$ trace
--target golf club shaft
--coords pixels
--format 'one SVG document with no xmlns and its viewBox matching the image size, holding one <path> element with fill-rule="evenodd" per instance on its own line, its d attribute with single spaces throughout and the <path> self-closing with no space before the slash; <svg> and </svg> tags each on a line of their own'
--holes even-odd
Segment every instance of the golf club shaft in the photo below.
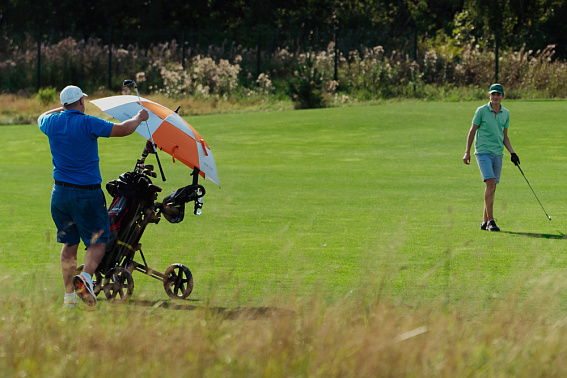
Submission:
<svg viewBox="0 0 567 378">
<path fill-rule="evenodd" d="M 541 207 L 548 219 L 551 220 L 551 217 L 548 215 L 540 201 L 535 192 L 531 186 L 529 182 L 521 168 L 519 164 L 516 164 L 518 168 L 522 174 L 524 178 L 529 186 Z"/>
<path fill-rule="evenodd" d="M 156 155 L 156 159 L 159 167 L 162 178 L 162 181 L 166 181 L 165 175 L 164 175 L 160 160 L 158 155 L 156 146 L 154 142 L 153 137 L 148 125 L 147 121 L 144 121 L 146 125 L 152 144 L 152 146 Z M 141 99 L 138 91 L 137 84 L 133 81 L 134 84 L 141 108 L 143 109 L 143 107 L 141 103 Z"/>
</svg>

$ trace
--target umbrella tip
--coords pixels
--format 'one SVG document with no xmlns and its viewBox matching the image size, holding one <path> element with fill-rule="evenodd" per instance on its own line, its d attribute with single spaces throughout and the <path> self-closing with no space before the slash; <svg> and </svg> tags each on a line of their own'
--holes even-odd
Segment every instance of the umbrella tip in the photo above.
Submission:
<svg viewBox="0 0 567 378">
<path fill-rule="evenodd" d="M 178 113 L 179 109 L 180 111 L 180 107 L 179 105 L 175 111 L 175 113 Z"/>
</svg>

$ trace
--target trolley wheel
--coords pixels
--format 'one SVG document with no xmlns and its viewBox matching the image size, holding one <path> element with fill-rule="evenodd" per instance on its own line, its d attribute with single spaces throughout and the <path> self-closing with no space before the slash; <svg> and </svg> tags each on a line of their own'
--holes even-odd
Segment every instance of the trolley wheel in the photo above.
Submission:
<svg viewBox="0 0 567 378">
<path fill-rule="evenodd" d="M 122 267 L 115 267 L 106 272 L 104 283 L 102 287 L 108 300 L 115 303 L 125 303 L 134 291 L 134 281 L 132 276 L 128 270 Z"/>
<path fill-rule="evenodd" d="M 166 277 L 164 280 L 164 288 L 169 297 L 176 299 L 182 299 L 186 298 L 191 294 L 193 287 L 193 279 L 192 274 L 188 267 L 182 264 L 176 263 L 167 268 L 164 274 Z"/>
<path fill-rule="evenodd" d="M 99 271 L 95 271 L 95 273 L 93 279 L 93 289 L 95 296 L 98 296 L 101 290 L 102 286 L 102 275 Z M 81 264 L 81 265 L 77 267 L 76 272 L 77 276 L 83 272 L 84 268 L 84 264 Z"/>
</svg>

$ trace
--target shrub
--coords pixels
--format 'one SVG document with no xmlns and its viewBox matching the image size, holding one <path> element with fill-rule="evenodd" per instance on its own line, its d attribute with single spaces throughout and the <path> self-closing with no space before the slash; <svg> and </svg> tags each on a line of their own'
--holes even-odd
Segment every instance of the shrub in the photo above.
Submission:
<svg viewBox="0 0 567 378">
<path fill-rule="evenodd" d="M 264 95 L 268 95 L 272 93 L 274 90 L 274 86 L 272 82 L 267 74 L 261 73 L 258 77 L 256 81 L 257 87 L 257 92 Z"/>
<path fill-rule="evenodd" d="M 4 50 L 0 57 L 0 91 L 15 93 L 22 90 L 28 90 L 34 87 L 37 81 L 35 68 L 37 67 L 37 55 L 33 40 L 30 35 L 27 35 L 23 43 L 18 44 L 12 39 L 3 40 Z"/>
<path fill-rule="evenodd" d="M 224 96 L 226 97 L 232 94 L 239 86 L 239 82 L 238 78 L 241 69 L 239 65 L 240 57 L 237 57 L 235 64 L 231 64 L 227 59 L 220 59 L 218 63 L 210 57 L 205 57 L 198 55 L 191 60 L 190 65 L 186 70 L 180 64 L 170 63 L 163 64 L 160 73 L 164 86 L 157 91 L 169 97 L 184 96 L 190 95 L 197 97 L 207 98 L 213 95 Z"/>
<path fill-rule="evenodd" d="M 57 92 L 55 88 L 53 87 L 49 87 L 45 88 L 40 88 L 36 97 L 41 104 L 41 105 L 45 106 L 57 101 Z"/>
<path fill-rule="evenodd" d="M 289 87 L 290 95 L 297 109 L 316 108 L 320 108 L 325 106 L 325 102 L 323 90 L 323 75 L 317 68 L 311 52 L 303 55 L 303 62 L 297 64 L 293 79 L 290 80 Z"/>
</svg>

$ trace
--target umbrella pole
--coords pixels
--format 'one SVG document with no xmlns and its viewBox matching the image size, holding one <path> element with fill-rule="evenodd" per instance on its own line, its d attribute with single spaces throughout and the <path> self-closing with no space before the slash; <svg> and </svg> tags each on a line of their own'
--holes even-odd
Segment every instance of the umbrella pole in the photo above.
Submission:
<svg viewBox="0 0 567 378">
<path fill-rule="evenodd" d="M 157 149 L 153 141 L 153 138 L 151 138 L 152 146 L 153 147 L 156 158 L 160 172 L 162 177 L 162 181 L 164 182 L 166 181 L 159 157 L 157 153 Z M 149 130 L 149 127 L 148 128 Z"/>
<path fill-rule="evenodd" d="M 153 153 L 155 153 L 157 162 L 159 167 L 162 178 L 162 181 L 166 182 L 166 180 L 161 164 L 157 151 L 156 145 L 155 145 L 152 134 L 149 128 L 147 121 L 143 121 L 145 122 L 153 149 Z M 139 93 L 136 82 L 133 80 L 126 80 L 123 82 L 123 86 L 127 86 L 133 84 L 136 91 L 139 102 L 141 109 L 143 109 L 143 107 L 141 103 L 141 99 Z"/>
</svg>

